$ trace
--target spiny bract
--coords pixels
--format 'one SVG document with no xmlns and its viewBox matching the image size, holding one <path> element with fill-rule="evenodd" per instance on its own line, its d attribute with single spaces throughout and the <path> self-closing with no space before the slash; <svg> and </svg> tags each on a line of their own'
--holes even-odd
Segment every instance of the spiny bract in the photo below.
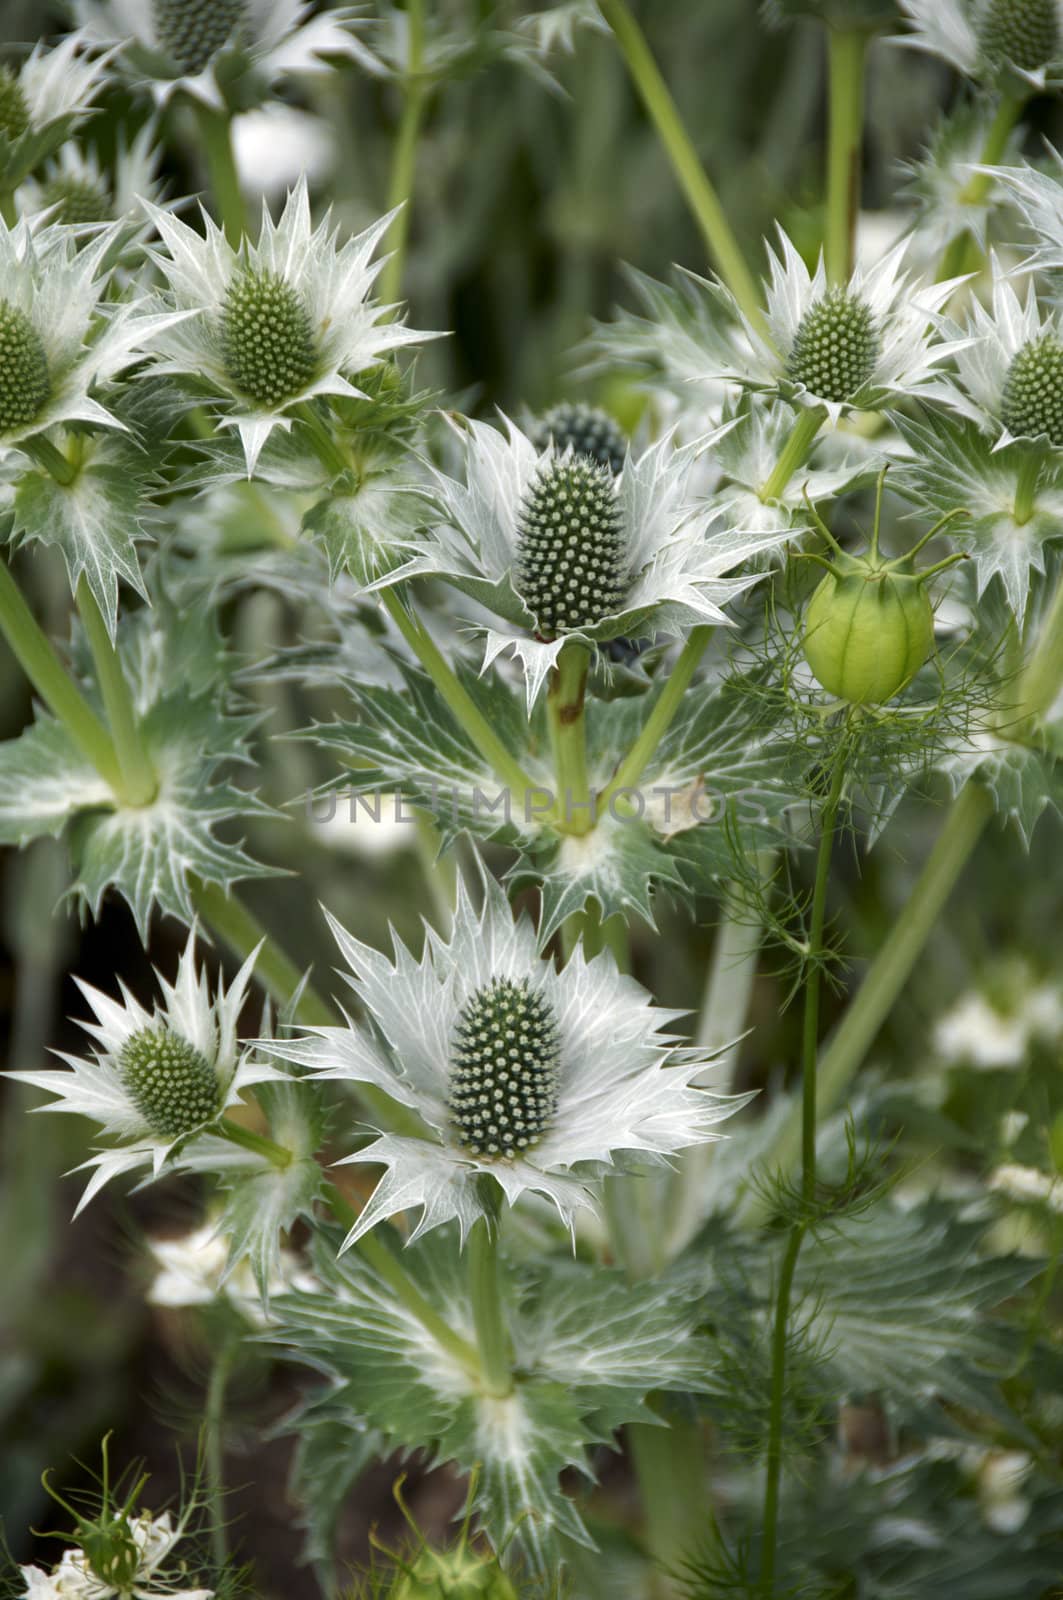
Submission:
<svg viewBox="0 0 1063 1600">
<path fill-rule="evenodd" d="M 0 65 L 0 139 L 15 140 L 28 130 L 30 118 L 27 103 L 18 77 L 6 65 Z"/>
<path fill-rule="evenodd" d="M 165 52 L 189 75 L 196 75 L 205 69 L 214 55 L 226 44 L 245 11 L 245 0 L 152 0 L 152 14 L 156 35 Z"/>
<path fill-rule="evenodd" d="M 272 407 L 300 392 L 313 379 L 317 356 L 311 318 L 297 290 L 280 276 L 267 270 L 242 270 L 231 282 L 222 312 L 221 333 L 225 365 L 234 385 L 262 406 Z"/>
<path fill-rule="evenodd" d="M 1055 335 L 1048 333 L 1027 342 L 1013 358 L 1006 377 L 1001 401 L 1001 420 L 1010 433 L 1018 438 L 1036 438 L 1044 433 L 1056 446 L 1063 446 L 1063 344 Z"/>
<path fill-rule="evenodd" d="M 814 395 L 830 402 L 840 403 L 850 399 L 871 379 L 878 358 L 879 340 L 872 311 L 864 301 L 843 288 L 829 289 L 806 313 L 797 328 L 787 365 L 788 376 Z"/>
<path fill-rule="evenodd" d="M 1033 71 L 1054 59 L 1059 52 L 1059 24 L 1057 0 L 989 0 L 978 30 L 979 46 L 983 59 L 996 67 L 1007 61 L 1026 71 Z"/>
<path fill-rule="evenodd" d="M 628 442 L 618 423 L 607 412 L 583 403 L 562 402 L 547 411 L 531 430 L 531 438 L 537 449 L 543 450 L 552 443 L 559 453 L 570 447 L 574 453 L 586 456 L 617 474 L 623 469 Z"/>
<path fill-rule="evenodd" d="M 503 1158 L 516 1155 L 540 1140 L 552 1121 L 556 1106 L 559 1048 L 557 1024 L 549 1001 L 524 983 L 498 977 L 471 997 L 459 1015 L 453 1046 L 448 1108 L 462 1145 L 474 1156 Z"/>
<path fill-rule="evenodd" d="M 6 300 L 0 300 L 0 433 L 24 426 L 38 415 L 50 395 L 51 384 L 45 348 L 35 328 L 24 312 Z"/>
<path fill-rule="evenodd" d="M 176 1138 L 189 1133 L 218 1114 L 220 1099 L 219 1083 L 210 1062 L 186 1039 L 162 1026 L 141 1029 L 130 1037 L 122 1047 L 118 1061 L 123 1080 L 133 1102 L 153 1132 L 165 1137 Z"/>
<path fill-rule="evenodd" d="M 110 199 L 103 185 L 90 179 L 67 175 L 60 175 L 47 180 L 41 185 L 41 200 L 45 208 L 56 208 L 53 220 L 68 225 L 101 223 L 112 219 L 112 207 Z"/>
<path fill-rule="evenodd" d="M 626 591 L 624 531 L 612 473 L 586 456 L 571 455 L 549 463 L 540 470 L 525 497 L 519 515 L 517 588 L 544 635 L 554 635 L 592 626 L 619 609 Z"/>
</svg>

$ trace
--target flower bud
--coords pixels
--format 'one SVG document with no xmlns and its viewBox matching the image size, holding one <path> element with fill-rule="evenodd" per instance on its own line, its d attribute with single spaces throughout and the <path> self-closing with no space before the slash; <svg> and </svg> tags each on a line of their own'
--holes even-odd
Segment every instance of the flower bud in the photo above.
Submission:
<svg viewBox="0 0 1063 1600">
<path fill-rule="evenodd" d="M 933 614 L 924 583 L 914 571 L 847 556 L 838 557 L 836 569 L 826 575 L 811 598 L 805 617 L 804 656 L 820 684 L 831 694 L 855 705 L 882 705 L 898 695 L 927 659 L 933 643 Z"/>
</svg>

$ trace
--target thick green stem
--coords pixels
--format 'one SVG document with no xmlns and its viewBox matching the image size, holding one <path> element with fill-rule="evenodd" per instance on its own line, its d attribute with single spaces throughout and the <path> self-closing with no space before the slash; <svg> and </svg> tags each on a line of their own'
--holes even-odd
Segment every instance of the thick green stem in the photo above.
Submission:
<svg viewBox="0 0 1063 1600">
<path fill-rule="evenodd" d="M 762 1521 L 760 1585 L 765 1600 L 774 1600 L 782 1456 L 782 1443 L 788 1326 L 793 1279 L 805 1231 L 805 1224 L 798 1224 L 790 1232 L 780 1271 L 776 1299 L 772 1346 L 772 1369 L 769 1412 L 769 1426 Z"/>
<path fill-rule="evenodd" d="M 678 711 L 683 697 L 708 646 L 713 630 L 707 624 L 693 629 L 669 677 L 657 698 L 633 746 L 621 763 L 615 775 L 598 797 L 597 811 L 600 816 L 615 798 L 635 787 Z"/>
<path fill-rule="evenodd" d="M 1004 154 L 1009 136 L 1023 113 L 1026 103 L 1026 96 L 1004 96 L 1001 99 L 982 148 L 979 165 L 992 166 L 998 164 Z M 944 253 L 937 275 L 939 282 L 960 276 L 969 269 L 975 241 L 969 232 L 963 231 L 952 240 Z M 973 207 L 983 204 L 988 197 L 993 180 L 988 173 L 975 172 L 960 192 L 960 202 Z"/>
<path fill-rule="evenodd" d="M 808 938 L 808 955 L 810 969 L 805 983 L 802 1064 L 802 1194 L 806 1203 L 812 1203 L 815 1194 L 816 1174 L 817 1072 L 824 927 L 828 884 L 838 810 L 844 783 L 847 742 L 843 734 L 834 758 L 831 787 L 821 815 L 821 827 Z"/>
<path fill-rule="evenodd" d="M 498 1216 L 479 1219 L 470 1232 L 468 1244 L 468 1276 L 470 1300 L 479 1354 L 482 1380 L 485 1389 L 491 1396 L 504 1397 L 513 1391 L 510 1338 L 504 1315 L 498 1249 Z"/>
<path fill-rule="evenodd" d="M 532 797 L 541 797 L 542 789 L 531 780 L 499 738 L 454 673 L 424 627 L 407 611 L 393 590 L 387 589 L 380 594 L 383 605 L 460 725 L 503 783 L 510 787 L 510 800 L 527 809 Z"/>
<path fill-rule="evenodd" d="M 75 480 L 78 475 L 78 468 L 61 449 L 43 433 L 34 436 L 22 442 L 21 449 L 47 471 L 57 483 L 64 487 L 69 487 Z"/>
<path fill-rule="evenodd" d="M 600 9 L 611 28 L 634 83 L 670 159 L 674 171 L 721 276 L 749 321 L 763 333 L 765 325 L 757 286 L 720 203 L 716 190 L 707 176 L 669 90 L 639 26 L 625 0 L 600 0 Z"/>
<path fill-rule="evenodd" d="M 830 91 L 827 214 L 825 245 L 825 263 L 829 280 L 835 284 L 847 284 L 852 272 L 855 232 L 860 200 L 864 99 L 864 75 L 869 36 L 866 31 L 831 28 L 829 32 L 829 71 Z"/>
<path fill-rule="evenodd" d="M 794 476 L 806 462 L 827 416 L 827 410 L 824 406 L 801 407 L 788 438 L 768 479 L 759 492 L 759 498 L 764 503 L 781 498 Z"/>
<path fill-rule="evenodd" d="M 207 167 L 212 194 L 228 241 L 233 248 L 238 248 L 247 230 L 247 217 L 245 203 L 236 168 L 232 144 L 232 119 L 230 114 L 206 105 L 197 98 L 193 102 L 200 142 Z"/>
<path fill-rule="evenodd" d="M 110 734 L 62 666 L 50 643 L 33 616 L 5 563 L 0 560 L 0 628 L 20 665 L 36 691 L 54 714 L 64 725 L 78 747 L 116 794 L 121 790 L 122 781 L 118 760 Z"/>
<path fill-rule="evenodd" d="M 671 1575 L 698 1550 L 704 1550 L 706 1523 L 712 1523 L 706 1496 L 706 1454 L 702 1426 L 696 1421 L 682 1420 L 668 1426 L 640 1423 L 629 1426 L 625 1437 L 638 1480 L 643 1508 L 645 1545 L 657 1568 L 650 1588 L 654 1600 L 669 1600 L 691 1592 Z"/>
<path fill-rule="evenodd" d="M 558 827 L 564 832 L 579 835 L 587 834 L 597 819 L 592 813 L 587 763 L 585 708 L 586 685 L 591 656 L 588 648 L 572 642 L 563 647 L 550 679 L 547 703 L 548 720 L 557 786 L 554 815 Z"/>
<path fill-rule="evenodd" d="M 1013 511 L 1014 519 L 1017 525 L 1024 526 L 1030 521 L 1036 508 L 1036 498 L 1041 476 L 1043 460 L 1040 450 L 1035 446 L 1025 449 L 1020 460 Z"/>
<path fill-rule="evenodd" d="M 391 227 L 389 242 L 392 252 L 384 267 L 380 280 L 381 298 L 386 303 L 396 302 L 400 296 L 410 225 L 410 211 L 415 177 L 416 149 L 428 97 L 427 88 L 421 80 L 425 38 L 425 0 L 407 0 L 406 13 L 407 37 L 407 64 L 402 88 L 403 106 L 393 156 L 387 209 L 400 208 Z"/>
<path fill-rule="evenodd" d="M 204 1407 L 203 1432 L 207 1497 L 210 1510 L 210 1532 L 211 1554 L 216 1573 L 220 1575 L 228 1558 L 228 1526 L 225 1510 L 224 1437 L 226 1392 L 235 1354 L 233 1341 L 227 1338 L 216 1353 L 211 1367 Z"/>
<path fill-rule="evenodd" d="M 77 588 L 77 604 L 91 651 L 121 774 L 122 799 L 129 805 L 135 807 L 148 805 L 158 793 L 158 780 L 141 738 L 135 709 L 118 651 L 112 641 L 104 618 L 86 579 L 82 575 Z"/>
<path fill-rule="evenodd" d="M 213 1129 L 219 1136 L 249 1152 L 263 1157 L 279 1170 L 285 1170 L 292 1164 L 293 1156 L 291 1151 L 265 1135 L 257 1133 L 230 1117 L 226 1117 Z"/>
</svg>

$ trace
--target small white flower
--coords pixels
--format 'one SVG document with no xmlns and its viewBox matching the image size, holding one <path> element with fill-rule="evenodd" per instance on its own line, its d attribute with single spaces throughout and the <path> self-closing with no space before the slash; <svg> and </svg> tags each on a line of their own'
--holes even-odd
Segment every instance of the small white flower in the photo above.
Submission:
<svg viewBox="0 0 1063 1600">
<path fill-rule="evenodd" d="M 241 187 L 248 194 L 279 200 L 304 177 L 311 185 L 323 180 L 332 172 L 336 151 L 331 130 L 322 118 L 279 102 L 271 102 L 235 118 L 232 125 L 233 150 Z"/>
<path fill-rule="evenodd" d="M 989 1185 L 992 1190 L 1002 1193 L 1019 1203 L 1043 1204 L 1056 1214 L 1063 1214 L 1063 1178 L 1045 1173 L 1038 1169 L 1015 1163 L 1007 1163 L 995 1169 L 990 1176 Z"/>
<path fill-rule="evenodd" d="M 345 1160 L 387 1168 L 345 1243 L 345 1248 L 381 1220 L 416 1207 L 422 1211 L 411 1238 L 454 1218 L 464 1236 L 483 1211 L 481 1178 L 494 1177 L 510 1205 L 528 1191 L 549 1199 L 570 1227 L 577 1208 L 593 1207 L 592 1186 L 625 1156 L 661 1164 L 680 1149 L 716 1138 L 715 1127 L 749 1097 L 720 1097 L 693 1086 L 713 1056 L 679 1046 L 663 1029 L 681 1013 L 656 1008 L 640 985 L 620 974 L 608 953 L 586 960 L 579 948 L 560 973 L 539 955 L 536 931 L 527 919 L 514 920 L 501 887 L 489 880 L 479 914 L 460 884 L 451 933 L 445 939 L 428 926 L 424 954 L 417 961 L 393 933 L 394 960 L 359 942 L 330 917 L 334 935 L 352 974 L 346 978 L 369 1025 L 317 1028 L 296 1041 L 262 1042 L 262 1047 L 325 1078 L 375 1084 L 424 1120 L 424 1138 L 384 1134 Z"/>
<path fill-rule="evenodd" d="M 203 236 L 167 212 L 148 207 L 167 252 L 152 252 L 169 285 L 168 305 L 186 317 L 156 341 L 159 370 L 195 379 L 230 406 L 222 425 L 238 430 L 251 477 L 261 450 L 275 429 L 291 430 L 291 410 L 319 397 L 365 398 L 350 378 L 376 365 L 390 352 L 430 338 L 388 318 L 392 309 L 368 298 L 384 260 L 371 260 L 392 219 L 390 214 L 342 245 L 329 214 L 313 229 L 305 177 L 290 194 L 277 224 L 265 209 L 258 244 L 245 241 L 237 252 L 208 216 Z"/>
<path fill-rule="evenodd" d="M 508 649 L 524 664 L 528 703 L 532 706 L 566 642 L 681 633 L 700 623 L 727 623 L 721 607 L 745 591 L 760 576 L 724 577 L 745 561 L 787 537 L 777 529 L 748 531 L 723 520 L 723 510 L 694 496 L 691 476 L 700 451 L 712 446 L 733 423 L 701 442 L 677 448 L 668 435 L 635 459 L 629 454 L 618 478 L 590 458 L 547 445 L 540 451 L 516 425 L 505 419 L 505 431 L 475 420 L 464 425 L 465 482 L 434 471 L 435 497 L 442 521 L 418 543 L 413 559 L 379 581 L 378 587 L 420 573 L 442 577 L 500 618 L 502 626 L 492 627 L 471 619 L 485 634 L 484 669 Z"/>
<path fill-rule="evenodd" d="M 9 192 L 68 140 L 74 129 L 89 115 L 105 74 L 106 58 L 90 58 L 85 51 L 87 35 L 71 32 L 49 51 L 39 42 L 17 73 L 5 65 L 0 65 L 0 182 Z"/>
<path fill-rule="evenodd" d="M 122 1564 L 130 1569 L 119 1577 L 102 1577 L 93 1569 L 85 1550 L 68 1548 L 51 1573 L 33 1565 L 20 1567 L 29 1600 L 154 1600 L 160 1595 L 172 1600 L 212 1600 L 215 1590 L 177 1588 L 173 1582 L 173 1568 L 166 1569 L 170 1557 L 187 1530 L 183 1519 L 175 1525 L 168 1511 L 155 1518 L 146 1512 L 119 1520 L 119 1531 L 111 1523 L 112 1542 L 120 1546 Z"/>
<path fill-rule="evenodd" d="M 937 1022 L 934 1032 L 934 1048 L 944 1059 L 988 1070 L 1023 1066 L 1033 1043 L 1053 1043 L 1063 1035 L 1063 992 L 1056 981 L 1037 982 L 1024 964 L 1002 969 L 987 990 L 965 993 Z"/>
<path fill-rule="evenodd" d="M 79 1170 L 95 1169 L 77 1209 L 78 1213 L 112 1177 L 147 1166 L 156 1177 L 169 1157 L 190 1138 L 215 1124 L 249 1086 L 284 1076 L 237 1045 L 237 1020 L 246 995 L 257 951 L 243 964 L 228 990 L 221 980 L 212 1000 L 205 970 L 196 970 L 195 933 L 189 934 L 174 984 L 158 975 L 163 1001 L 147 1012 L 120 981 L 121 1002 L 77 979 L 96 1019 L 79 1024 L 95 1043 L 91 1058 L 56 1052 L 67 1068 L 16 1072 L 8 1075 L 53 1093 L 57 1099 L 39 1109 L 85 1115 L 99 1123 L 102 1135 L 119 1143 L 97 1151 Z"/>
<path fill-rule="evenodd" d="M 226 1235 L 210 1222 L 181 1237 L 148 1239 L 148 1246 L 158 1269 L 146 1295 L 148 1303 L 159 1307 L 185 1308 L 211 1304 L 222 1295 L 250 1322 L 264 1326 L 267 1321 L 250 1262 L 245 1256 L 230 1272 L 230 1247 Z M 291 1286 L 299 1271 L 298 1258 L 288 1251 L 282 1251 L 278 1270 L 268 1284 L 269 1295 L 280 1294 Z"/>
<path fill-rule="evenodd" d="M 1044 89 L 1048 81 L 1056 79 L 1063 54 L 1063 0 L 900 0 L 900 6 L 913 27 L 899 42 L 943 58 L 963 74 L 973 78 L 995 80 L 1005 71 L 1016 75 L 1030 89 Z"/>
<path fill-rule="evenodd" d="M 148 85 L 160 105 L 180 90 L 220 110 L 226 94 L 238 80 L 243 104 L 251 87 L 264 100 L 277 82 L 289 76 L 329 71 L 328 57 L 353 57 L 361 55 L 351 33 L 356 20 L 353 7 L 342 7 L 311 18 L 309 0 L 74 0 L 74 10 L 90 41 L 121 49 L 121 59 L 135 82 Z"/>
<path fill-rule="evenodd" d="M 723 285 L 703 282 L 704 290 L 723 304 L 730 316 L 705 323 L 702 339 L 703 375 L 777 394 L 794 405 L 824 406 L 834 423 L 847 411 L 879 409 L 892 398 L 934 396 L 941 382 L 936 368 L 964 342 L 939 336 L 939 314 L 962 279 L 916 286 L 907 270 L 908 241 L 903 241 L 865 270 L 858 266 L 845 286 L 829 285 L 822 256 L 813 275 L 781 227 L 779 255 L 769 249 L 770 280 L 766 287 L 765 332 L 752 324 Z"/>
</svg>

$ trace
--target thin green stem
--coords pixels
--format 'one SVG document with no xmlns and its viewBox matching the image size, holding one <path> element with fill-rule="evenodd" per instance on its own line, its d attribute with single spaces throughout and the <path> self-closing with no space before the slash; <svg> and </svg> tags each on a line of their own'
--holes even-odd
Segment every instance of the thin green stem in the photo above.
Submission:
<svg viewBox="0 0 1063 1600">
<path fill-rule="evenodd" d="M 224 1117 L 212 1130 L 228 1142 L 266 1159 L 281 1172 L 292 1164 L 293 1156 L 290 1150 L 264 1135 L 257 1133 L 230 1117 Z"/>
<path fill-rule="evenodd" d="M 228 241 L 233 248 L 238 248 L 247 230 L 247 213 L 234 158 L 232 142 L 232 116 L 226 111 L 219 111 L 194 98 L 193 102 L 200 142 L 207 167 L 212 194 Z"/>
<path fill-rule="evenodd" d="M 635 787 L 679 710 L 683 697 L 706 650 L 713 632 L 711 626 L 703 625 L 692 630 L 670 675 L 656 699 L 634 744 L 619 766 L 616 773 L 598 797 L 597 809 L 599 817 L 616 798 Z"/>
<path fill-rule="evenodd" d="M 1028 97 L 1004 95 L 1001 99 L 982 148 L 979 165 L 986 166 L 996 165 L 1004 154 L 1010 134 L 1022 115 Z M 960 276 L 969 269 L 975 240 L 967 230 L 953 238 L 943 255 L 937 276 L 939 282 Z M 993 180 L 987 173 L 974 172 L 959 194 L 960 203 L 974 207 L 983 204 L 989 195 Z"/>
<path fill-rule="evenodd" d="M 407 0 L 406 13 L 407 37 L 407 64 L 402 86 L 403 106 L 393 156 L 388 198 L 388 210 L 399 209 L 390 231 L 391 254 L 383 269 L 380 281 L 382 301 L 393 304 L 400 297 L 410 226 L 410 214 L 416 167 L 416 150 L 428 98 L 428 89 L 421 79 L 425 41 L 425 0 Z"/>
<path fill-rule="evenodd" d="M 810 968 L 805 984 L 802 1061 L 802 1195 L 807 1204 L 814 1200 L 816 1180 L 817 1073 L 823 944 L 827 894 L 836 823 L 845 777 L 848 740 L 842 734 L 834 758 L 831 786 L 821 814 L 819 843 L 808 937 L 808 957 Z"/>
<path fill-rule="evenodd" d="M 600 9 L 611 28 L 635 86 L 665 148 L 677 178 L 723 280 L 753 326 L 763 333 L 765 325 L 758 289 L 715 190 L 704 169 L 671 94 L 641 30 L 625 0 L 600 0 Z"/>
<path fill-rule="evenodd" d="M 478 1220 L 470 1232 L 468 1244 L 468 1275 L 470 1302 L 476 1334 L 483 1385 L 488 1393 L 501 1398 L 513 1391 L 510 1338 L 504 1315 L 498 1246 L 498 1217 L 485 1217 Z"/>
<path fill-rule="evenodd" d="M 24 672 L 38 694 L 65 727 L 79 748 L 109 786 L 117 793 L 121 790 L 121 775 L 118 760 L 110 734 L 61 664 L 50 642 L 34 618 L 6 564 L 0 560 L 0 628 Z"/>
<path fill-rule="evenodd" d="M 224 1459 L 224 1437 L 226 1393 L 235 1353 L 232 1340 L 227 1338 L 215 1355 L 210 1372 L 205 1400 L 203 1430 L 207 1495 L 211 1515 L 210 1524 L 211 1554 L 216 1573 L 220 1574 L 228 1558 L 227 1522 L 224 1512 L 225 1486 Z"/>
<path fill-rule="evenodd" d="M 864 106 L 864 75 L 869 36 L 866 31 L 831 27 L 829 31 L 829 139 L 825 262 L 829 280 L 835 284 L 847 284 L 852 271 L 856 221 L 859 208 Z"/>
<path fill-rule="evenodd" d="M 346 454 L 325 425 L 313 402 L 307 400 L 294 408 L 294 414 L 308 430 L 311 442 L 320 460 L 335 477 L 350 470 L 352 465 L 350 457 Z"/>
<path fill-rule="evenodd" d="M 554 816 L 561 831 L 578 835 L 586 834 L 594 826 L 587 765 L 585 710 L 586 687 L 591 652 L 582 644 L 568 643 L 561 649 L 557 665 L 551 674 L 547 700 L 548 723 L 557 785 Z"/>
<path fill-rule="evenodd" d="M 828 414 L 824 405 L 800 408 L 790 434 L 768 479 L 759 491 L 759 498 L 764 503 L 781 498 L 794 476 L 807 461 L 817 437 Z"/>
<path fill-rule="evenodd" d="M 762 1546 L 760 1581 L 764 1600 L 774 1600 L 782 1456 L 782 1443 L 788 1326 L 793 1280 L 806 1226 L 798 1223 L 790 1232 L 780 1271 L 776 1300 L 772 1344 L 772 1368 L 764 1498 L 762 1520 Z"/>
<path fill-rule="evenodd" d="M 64 487 L 69 487 L 75 480 L 78 474 L 78 469 L 65 453 L 54 444 L 43 432 L 22 442 L 21 448 L 49 473 L 57 483 Z"/>
<path fill-rule="evenodd" d="M 509 787 L 511 801 L 518 800 L 526 809 L 530 795 L 542 795 L 541 787 L 533 782 L 499 738 L 457 677 L 424 627 L 404 606 L 394 590 L 386 589 L 381 594 L 382 603 L 460 725 L 503 783 Z"/>
<path fill-rule="evenodd" d="M 1036 508 L 1036 498 L 1041 476 L 1043 461 L 1042 454 L 1036 446 L 1025 448 L 1020 459 L 1013 510 L 1014 519 L 1017 525 L 1024 526 L 1030 521 Z"/>
<path fill-rule="evenodd" d="M 122 797 L 128 805 L 136 807 L 148 805 L 158 793 L 158 779 L 141 739 L 136 712 L 117 648 L 112 640 L 104 618 L 84 574 L 78 582 L 76 601 L 91 651 L 121 774 Z"/>
</svg>

